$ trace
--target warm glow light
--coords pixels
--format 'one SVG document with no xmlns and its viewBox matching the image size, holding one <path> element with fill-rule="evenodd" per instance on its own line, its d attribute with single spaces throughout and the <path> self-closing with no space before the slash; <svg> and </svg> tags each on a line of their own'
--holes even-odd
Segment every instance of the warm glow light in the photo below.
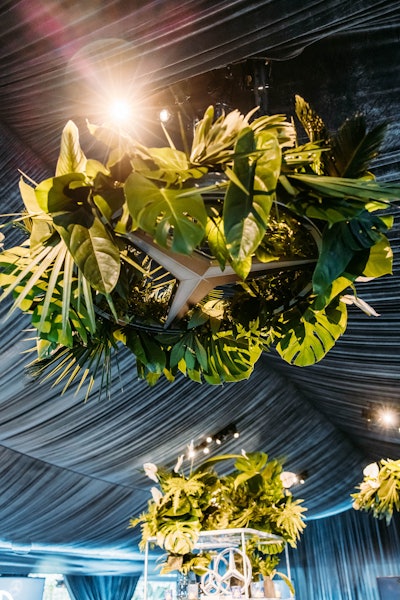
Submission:
<svg viewBox="0 0 400 600">
<path fill-rule="evenodd" d="M 168 109 L 165 108 L 161 110 L 159 114 L 160 121 L 164 123 L 167 123 L 171 117 L 171 114 Z"/>
<path fill-rule="evenodd" d="M 391 409 L 382 409 L 379 413 L 379 420 L 381 424 L 385 427 L 393 427 L 398 425 L 399 417 L 396 411 L 395 411 Z"/>
<path fill-rule="evenodd" d="M 203 449 L 203 453 L 205 454 L 209 454 L 210 453 L 210 449 L 208 447 L 204 447 Z"/>
<path fill-rule="evenodd" d="M 127 121 L 131 118 L 132 114 L 132 109 L 130 104 L 127 100 L 121 99 L 116 99 L 111 105 L 109 111 L 109 116 L 112 121 L 121 123 Z"/>
<path fill-rule="evenodd" d="M 233 437 L 237 439 L 237 437 L 238 439 L 240 435 L 239 432 L 235 432 L 233 435 Z"/>
<path fill-rule="evenodd" d="M 208 443 L 211 443 L 213 440 L 214 439 L 210 436 L 209 435 L 206 439 L 207 444 Z"/>
</svg>

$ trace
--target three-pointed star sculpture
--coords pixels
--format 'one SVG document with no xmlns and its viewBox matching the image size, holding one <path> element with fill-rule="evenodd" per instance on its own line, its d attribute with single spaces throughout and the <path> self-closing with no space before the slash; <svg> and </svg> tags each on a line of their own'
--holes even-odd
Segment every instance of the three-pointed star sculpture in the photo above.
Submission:
<svg viewBox="0 0 400 600">
<path fill-rule="evenodd" d="M 196 251 L 192 255 L 188 256 L 172 252 L 157 245 L 148 234 L 136 230 L 130 237 L 135 245 L 152 258 L 167 271 L 175 277 L 178 283 L 177 289 L 173 298 L 165 324 L 167 328 L 176 318 L 181 319 L 190 308 L 202 300 L 214 288 L 239 281 L 239 277 L 230 265 L 227 265 L 223 271 L 216 260 Z M 292 268 L 316 262 L 315 257 L 310 259 L 276 260 L 269 262 L 263 262 L 253 259 L 250 273 L 253 278 L 261 276 L 268 271 Z"/>
</svg>

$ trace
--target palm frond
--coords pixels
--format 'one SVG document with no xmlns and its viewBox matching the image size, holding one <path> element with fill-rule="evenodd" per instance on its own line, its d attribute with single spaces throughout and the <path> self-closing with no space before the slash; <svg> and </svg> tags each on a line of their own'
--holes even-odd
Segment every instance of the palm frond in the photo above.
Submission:
<svg viewBox="0 0 400 600">
<path fill-rule="evenodd" d="M 331 138 L 330 142 L 331 152 L 323 157 L 328 175 L 350 178 L 360 178 L 368 175 L 368 171 L 371 161 L 377 156 L 384 139 L 387 128 L 387 123 L 382 123 L 367 133 L 365 119 L 363 115 L 359 114 L 345 121 L 336 135 Z"/>
</svg>

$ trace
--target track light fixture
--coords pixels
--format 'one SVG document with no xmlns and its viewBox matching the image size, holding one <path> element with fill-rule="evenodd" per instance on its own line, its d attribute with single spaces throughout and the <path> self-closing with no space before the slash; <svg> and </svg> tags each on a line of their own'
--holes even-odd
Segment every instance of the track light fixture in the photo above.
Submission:
<svg viewBox="0 0 400 600">
<path fill-rule="evenodd" d="M 240 435 L 235 424 L 230 424 L 216 433 L 212 435 L 207 435 L 204 441 L 199 444 L 193 448 L 192 453 L 193 451 L 192 457 L 197 452 L 201 451 L 205 454 L 209 454 L 211 451 L 214 445 L 220 446 L 231 439 L 237 439 Z"/>
</svg>

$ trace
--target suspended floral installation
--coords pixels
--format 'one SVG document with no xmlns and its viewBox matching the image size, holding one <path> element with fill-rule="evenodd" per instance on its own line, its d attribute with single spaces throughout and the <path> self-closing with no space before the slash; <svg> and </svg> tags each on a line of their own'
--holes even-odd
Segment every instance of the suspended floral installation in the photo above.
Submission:
<svg viewBox="0 0 400 600">
<path fill-rule="evenodd" d="M 391 521 L 394 511 L 400 512 L 400 460 L 382 459 L 378 462 L 372 463 L 365 468 L 363 472 L 364 477 L 362 482 L 357 486 L 359 491 L 351 495 L 353 499 L 353 509 L 364 511 L 371 513 L 376 518 L 381 519 L 385 519 L 388 525 Z"/>
<path fill-rule="evenodd" d="M 241 455 L 220 455 L 206 460 L 194 469 L 192 461 L 188 474 L 183 469 L 183 455 L 179 459 L 174 468 L 170 469 L 150 463 L 144 465 L 146 474 L 159 485 L 151 489 L 152 498 L 148 502 L 147 510 L 138 517 L 131 520 L 131 527 L 141 526 L 141 537 L 140 548 L 144 550 L 147 542 L 151 541 L 167 554 L 161 566 L 161 573 L 176 571 L 186 574 L 192 571 L 198 575 L 205 574 L 213 556 L 208 551 L 195 551 L 200 532 L 241 528 L 248 528 L 279 536 L 275 543 L 266 545 L 250 537 L 246 547 L 246 553 L 250 560 L 253 577 L 271 579 L 276 575 L 282 577 L 293 591 L 292 585 L 285 575 L 276 569 L 279 563 L 286 544 L 294 548 L 305 527 L 304 516 L 306 509 L 299 499 L 295 500 L 289 488 L 293 483 L 293 473 L 283 471 L 282 462 L 276 459 L 269 459 L 267 454 L 260 452 L 246 453 L 242 451 Z M 217 473 L 214 465 L 234 460 L 234 469 L 221 475 Z"/>
<path fill-rule="evenodd" d="M 91 135 L 109 153 L 106 164 L 86 157 L 80 146 L 78 128 L 70 121 L 63 130 L 55 177 L 33 184 L 26 175 L 21 178 L 20 189 L 25 208 L 20 218 L 13 221 L 24 233 L 22 244 L 1 252 L 0 300 L 13 296 L 12 312 L 17 308 L 30 315 L 35 332 L 37 357 L 28 367 L 32 375 L 52 377 L 66 388 L 74 381 L 87 385 L 87 395 L 98 378 L 106 388 L 111 380 L 111 356 L 121 344 L 135 356 L 138 375 L 152 385 L 163 375 L 171 382 L 179 372 L 194 380 L 214 384 L 248 378 L 262 352 L 273 348 L 286 362 L 305 367 L 322 359 L 346 329 L 348 304 L 354 303 L 371 315 L 375 312 L 357 296 L 356 284 L 360 278 L 375 278 L 392 272 L 392 254 L 386 234 L 392 225 L 392 217 L 382 214 L 393 199 L 400 197 L 400 185 L 377 182 L 368 169 L 384 138 L 385 125 L 369 130 L 360 114 L 346 121 L 336 135 L 331 135 L 320 118 L 302 98 L 296 96 L 296 113 L 310 140 L 299 146 L 294 124 L 281 115 L 255 117 L 255 110 L 244 116 L 237 111 L 215 118 L 211 106 L 194 130 L 193 140 L 187 152 L 177 149 L 167 133 L 167 147 L 147 148 L 119 130 L 88 124 Z"/>
</svg>

